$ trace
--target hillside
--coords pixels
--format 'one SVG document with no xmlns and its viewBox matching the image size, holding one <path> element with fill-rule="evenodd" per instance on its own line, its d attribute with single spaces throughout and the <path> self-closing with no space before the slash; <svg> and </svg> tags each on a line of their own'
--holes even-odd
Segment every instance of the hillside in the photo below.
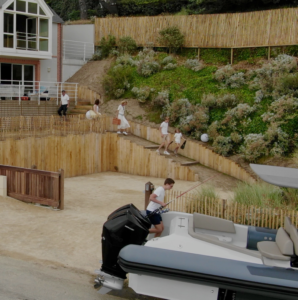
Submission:
<svg viewBox="0 0 298 300">
<path fill-rule="evenodd" d="M 130 100 L 127 109 L 128 119 L 156 126 L 161 122 L 160 115 L 171 115 L 171 125 L 180 127 L 188 137 L 198 139 L 202 133 L 208 132 L 210 139 L 208 146 L 223 155 L 227 156 L 249 170 L 249 159 L 245 158 L 240 150 L 241 143 L 235 143 L 229 139 L 235 133 L 244 137 L 250 134 L 262 135 L 261 148 L 260 141 L 256 141 L 254 146 L 252 160 L 259 163 L 292 167 L 298 167 L 296 155 L 296 142 L 298 129 L 296 119 L 296 108 L 298 104 L 296 96 L 287 94 L 271 95 L 264 90 L 260 103 L 256 103 L 256 94 L 260 89 L 251 88 L 247 79 L 249 74 L 268 67 L 269 62 L 262 59 L 254 59 L 254 61 L 241 61 L 233 66 L 228 78 L 234 77 L 232 84 L 237 82 L 239 76 L 242 83 L 238 86 L 232 86 L 224 80 L 220 83 L 214 76 L 226 69 L 225 65 L 219 61 L 214 64 L 200 62 L 204 64 L 198 71 L 194 71 L 184 66 L 188 59 L 184 56 L 172 56 L 173 63 L 177 65 L 173 70 L 166 70 L 162 61 L 169 56 L 165 53 L 155 53 L 155 60 L 161 64 L 161 70 L 149 76 L 141 76 L 137 71 L 137 67 L 128 65 L 134 61 L 138 61 L 139 57 L 118 57 L 116 64 L 117 76 L 124 70 L 130 70 L 125 76 L 129 88 L 120 87 L 121 95 L 114 95 L 119 92 L 119 87 L 115 86 L 109 92 L 109 83 L 103 87 L 104 75 L 108 73 L 109 79 L 115 68 L 112 58 L 88 63 L 69 80 L 82 84 L 102 94 L 104 99 L 101 109 L 104 113 L 114 115 L 117 107 L 123 98 Z M 287 101 L 288 108 L 283 107 L 279 110 L 272 110 L 272 103 L 285 96 L 290 97 Z M 289 73 L 280 75 L 282 83 L 287 76 L 296 76 L 297 68 L 297 61 L 293 59 L 294 67 Z M 281 118 L 269 123 L 263 120 L 266 113 L 275 114 Z M 168 92 L 166 101 L 161 106 L 157 97 L 165 91 Z M 195 115 L 197 119 L 184 123 L 188 115 Z M 233 114 L 240 114 L 236 120 L 232 121 Z M 220 125 L 214 131 L 214 122 Z M 229 152 L 221 153 L 226 146 Z M 220 107 L 217 103 L 221 101 L 225 104 Z M 275 151 L 267 152 L 263 148 L 271 149 Z M 287 122 L 281 121 L 286 116 Z M 268 140 L 270 133 L 272 140 Z M 276 59 L 270 63 L 275 64 Z M 254 73 L 254 79 L 258 76 Z M 277 132 L 283 132 L 280 136 Z M 274 128 L 277 133 L 272 132 Z M 236 107 L 241 108 L 240 112 Z M 223 143 L 216 142 L 216 139 Z M 207 113 L 207 118 L 203 116 Z M 258 150 L 263 153 L 258 154 Z"/>
</svg>

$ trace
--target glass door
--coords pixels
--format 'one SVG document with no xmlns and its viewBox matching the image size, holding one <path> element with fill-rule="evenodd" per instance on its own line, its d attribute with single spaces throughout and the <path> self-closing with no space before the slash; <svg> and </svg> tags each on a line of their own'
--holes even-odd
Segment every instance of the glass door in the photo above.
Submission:
<svg viewBox="0 0 298 300">
<path fill-rule="evenodd" d="M 26 49 L 29 50 L 37 50 L 37 18 L 27 18 L 26 21 Z"/>
</svg>

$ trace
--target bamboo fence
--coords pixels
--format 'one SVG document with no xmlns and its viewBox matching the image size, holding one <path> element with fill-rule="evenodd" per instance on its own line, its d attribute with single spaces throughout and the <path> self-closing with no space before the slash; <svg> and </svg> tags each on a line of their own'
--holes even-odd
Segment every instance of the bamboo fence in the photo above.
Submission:
<svg viewBox="0 0 298 300">
<path fill-rule="evenodd" d="M 90 101 L 91 104 L 94 104 L 95 100 L 98 99 L 100 100 L 101 99 L 101 95 L 98 93 L 92 90 L 85 86 L 78 85 L 77 90 L 77 97 L 78 101 L 82 101 L 83 102 L 87 101 L 88 102 Z"/>
<path fill-rule="evenodd" d="M 87 120 L 85 115 L 75 115 L 67 117 L 67 121 L 63 122 L 59 116 L 27 117 L 16 117 L 0 118 L 0 140 L 6 140 L 7 138 L 18 139 L 29 137 L 44 137 L 53 135 L 66 136 L 70 134 L 74 135 L 92 133 L 104 133 L 107 131 L 117 131 L 117 126 L 112 124 L 112 117 L 106 116 L 102 116 L 98 119 L 94 120 Z M 179 153 L 184 156 L 194 160 L 203 165 L 218 171 L 229 175 L 242 181 L 250 183 L 254 183 L 255 179 L 244 169 L 240 165 L 229 159 L 220 155 L 209 149 L 201 142 L 188 140 L 185 149 L 180 149 Z M 142 124 L 130 121 L 130 132 L 135 135 L 142 138 L 158 144 L 160 143 L 160 131 L 156 128 L 152 128 Z M 170 134 L 172 140 L 174 134 Z M 57 168 L 52 169 L 56 170 Z"/>
<path fill-rule="evenodd" d="M 116 172 L 120 172 L 134 175 L 164 178 L 171 177 L 177 179 L 191 181 L 198 181 L 199 179 L 197 174 L 187 166 L 183 166 L 152 151 L 134 143 L 114 133 L 108 132 L 104 134 L 91 132 L 83 134 L 74 134 L 70 133 L 37 137 L 37 136 L 19 139 L 7 139 L 0 142 L 0 164 L 11 166 L 16 166 L 22 168 L 30 168 L 34 164 L 38 170 L 53 171 L 61 168 L 65 170 L 65 177 L 71 177 L 109 171 Z"/>
<path fill-rule="evenodd" d="M 170 210 L 188 213 L 192 214 L 192 213 L 196 212 L 198 213 L 230 220 L 238 224 L 277 229 L 284 226 L 284 217 L 289 216 L 294 226 L 298 227 L 298 211 L 292 210 L 287 210 L 276 208 L 264 208 L 239 204 L 236 202 L 231 202 L 226 200 L 212 199 L 207 198 L 201 199 L 194 193 L 189 193 L 178 198 L 169 205 Z M 172 190 L 166 193 L 165 202 L 172 200 L 179 196 L 182 192 Z"/>
<path fill-rule="evenodd" d="M 95 43 L 98 44 L 102 37 L 106 37 L 110 34 L 115 36 L 118 39 L 125 36 L 130 36 L 135 39 L 137 44 L 141 46 L 146 46 L 149 42 L 154 44 L 154 46 L 161 46 L 157 40 L 158 33 L 162 30 L 170 26 L 177 26 L 185 36 L 185 40 L 184 47 L 205 48 L 232 48 L 273 46 L 294 45 L 298 44 L 298 8 L 288 8 L 286 9 L 280 9 L 242 13 L 235 13 L 204 15 L 176 16 L 132 17 L 110 18 L 97 18 L 95 21 Z"/>
</svg>

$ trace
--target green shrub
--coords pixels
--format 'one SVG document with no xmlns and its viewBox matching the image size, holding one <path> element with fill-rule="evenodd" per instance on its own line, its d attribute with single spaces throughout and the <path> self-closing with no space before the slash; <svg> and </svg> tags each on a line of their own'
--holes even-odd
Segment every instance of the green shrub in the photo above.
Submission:
<svg viewBox="0 0 298 300">
<path fill-rule="evenodd" d="M 195 198 L 197 200 L 205 201 L 205 198 L 212 199 L 219 199 L 220 197 L 218 193 L 216 191 L 214 186 L 210 185 L 205 185 L 207 186 L 202 186 L 200 190 L 196 191 Z"/>
<path fill-rule="evenodd" d="M 132 74 L 133 72 L 133 68 L 129 66 L 116 65 L 116 66 L 110 69 L 105 77 L 104 76 L 103 84 L 105 91 L 110 97 L 114 97 L 119 98 L 123 95 L 125 91 L 129 89 L 131 85 L 133 76 Z"/>
<path fill-rule="evenodd" d="M 169 27 L 159 32 L 160 37 L 158 39 L 161 44 L 162 45 L 168 48 L 170 53 L 176 52 L 179 48 L 183 46 L 184 42 L 184 35 L 181 33 L 179 28 L 175 26 L 173 27 Z"/>
<path fill-rule="evenodd" d="M 121 54 L 126 53 L 131 54 L 137 50 L 137 47 L 136 42 L 132 37 L 128 36 L 127 36 L 119 39 L 118 45 L 118 49 Z"/>
<path fill-rule="evenodd" d="M 217 136 L 214 141 L 212 146 L 214 147 L 214 151 L 219 154 L 223 156 L 227 156 L 231 153 L 233 148 L 232 141 L 230 137 L 218 136 Z"/>
<path fill-rule="evenodd" d="M 138 99 L 138 101 L 142 103 L 146 102 L 146 101 L 150 96 L 151 91 L 150 87 L 146 86 L 145 87 L 137 88 L 138 87 L 133 87 L 131 91 L 134 96 Z"/>
<path fill-rule="evenodd" d="M 107 38 L 103 37 L 100 41 L 99 45 L 101 49 L 102 54 L 102 58 L 105 58 L 109 56 L 110 52 L 116 45 L 116 39 L 114 36 L 110 35 L 109 34 Z"/>
</svg>

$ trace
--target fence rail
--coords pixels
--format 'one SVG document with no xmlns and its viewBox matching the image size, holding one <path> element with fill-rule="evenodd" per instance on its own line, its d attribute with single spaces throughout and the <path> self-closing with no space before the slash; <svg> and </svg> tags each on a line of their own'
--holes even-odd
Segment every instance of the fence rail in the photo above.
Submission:
<svg viewBox="0 0 298 300">
<path fill-rule="evenodd" d="M 241 13 L 235 13 L 204 15 L 176 16 L 133 17 L 111 18 L 97 18 L 95 22 L 95 44 L 98 44 L 102 37 L 106 37 L 110 34 L 115 36 L 118 39 L 124 36 L 131 36 L 141 46 L 146 46 L 148 42 L 154 43 L 154 46 L 161 46 L 157 40 L 158 32 L 170 26 L 178 26 L 185 36 L 185 42 L 184 47 L 205 48 L 232 48 L 253 47 L 294 45 L 298 44 L 298 8 L 288 8 L 282 9 Z"/>
<path fill-rule="evenodd" d="M 274 229 L 278 229 L 279 227 L 284 226 L 284 217 L 289 216 L 296 227 L 298 227 L 298 211 L 292 210 L 287 210 L 272 208 L 264 208 L 239 204 L 235 202 L 224 200 L 204 198 L 202 201 L 195 193 L 189 193 L 178 198 L 169 205 L 169 208 L 174 211 L 189 213 L 193 213 L 195 212 L 207 215 L 221 218 L 233 221 L 233 222 L 238 224 L 255 226 L 260 227 L 266 227 Z M 182 193 L 177 191 L 170 191 L 166 193 L 165 201 L 167 202 L 174 199 Z"/>
<path fill-rule="evenodd" d="M 7 177 L 7 195 L 16 199 L 26 202 L 33 203 L 37 203 L 50 206 L 61 209 L 64 209 L 64 172 L 61 168 L 58 172 L 43 171 L 34 169 L 23 168 L 5 165 L 0 165 L 0 175 L 3 175 Z"/>
<path fill-rule="evenodd" d="M 8 80 L 2 80 L 0 87 L 0 94 L 1 100 L 18 100 L 20 105 L 22 101 L 22 97 L 28 97 L 28 100 L 37 102 L 39 106 L 41 101 L 45 101 L 54 100 L 58 106 L 60 99 L 62 90 L 66 90 L 66 91 L 69 96 L 71 101 L 77 102 L 77 89 L 78 83 L 71 83 L 39 81 L 25 81 L 27 82 Z"/>
<path fill-rule="evenodd" d="M 63 40 L 63 59 L 71 59 L 82 60 L 85 62 L 91 59 L 94 53 L 94 44 L 92 43 L 75 41 L 71 40 Z"/>
</svg>

